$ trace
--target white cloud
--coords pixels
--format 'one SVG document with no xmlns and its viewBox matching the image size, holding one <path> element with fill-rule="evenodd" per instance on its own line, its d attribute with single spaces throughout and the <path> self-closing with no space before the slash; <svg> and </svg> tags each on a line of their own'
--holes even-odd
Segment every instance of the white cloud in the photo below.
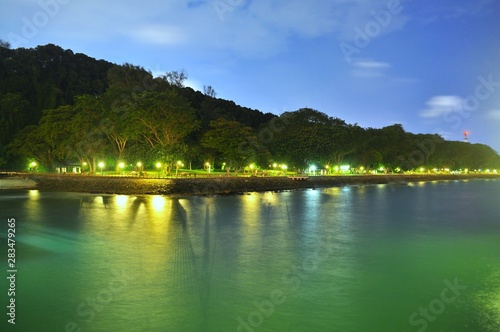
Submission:
<svg viewBox="0 0 500 332">
<path fill-rule="evenodd" d="M 436 96 L 432 98 L 427 102 L 428 108 L 420 112 L 420 116 L 426 118 L 435 118 L 440 117 L 451 112 L 460 111 L 463 107 L 463 99 L 457 96 Z"/>
<path fill-rule="evenodd" d="M 380 77 L 384 75 L 387 69 L 388 69 L 392 66 L 389 63 L 370 60 L 359 60 L 352 63 L 353 67 L 354 67 L 352 72 L 353 76 L 369 78 L 370 77 Z"/>
</svg>

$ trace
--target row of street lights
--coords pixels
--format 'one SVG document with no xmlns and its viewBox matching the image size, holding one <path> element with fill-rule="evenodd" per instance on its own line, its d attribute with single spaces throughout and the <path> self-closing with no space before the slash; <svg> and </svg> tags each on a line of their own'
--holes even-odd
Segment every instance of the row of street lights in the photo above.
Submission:
<svg viewBox="0 0 500 332">
<path fill-rule="evenodd" d="M 103 162 L 99 162 L 98 165 L 99 169 L 100 167 L 101 175 L 103 175 L 103 170 L 105 166 L 105 163 Z M 142 171 L 143 167 L 144 166 L 142 162 L 137 162 L 136 166 L 139 171 Z M 155 165 L 158 171 L 159 174 L 163 165 L 161 164 L 163 163 L 158 162 Z M 118 168 L 121 170 L 125 168 L 126 167 L 125 163 L 121 162 L 118 164 Z M 176 166 L 178 168 L 185 166 L 183 165 L 185 164 L 181 161 L 177 161 Z M 87 163 L 84 163 L 84 167 L 86 164 Z"/>
</svg>

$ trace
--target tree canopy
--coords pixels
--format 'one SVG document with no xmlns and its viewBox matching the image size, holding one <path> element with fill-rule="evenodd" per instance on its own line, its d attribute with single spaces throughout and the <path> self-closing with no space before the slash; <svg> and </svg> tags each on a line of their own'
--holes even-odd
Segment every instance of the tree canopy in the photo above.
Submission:
<svg viewBox="0 0 500 332">
<path fill-rule="evenodd" d="M 206 162 L 226 164 L 228 169 L 237 170 L 254 163 L 264 168 L 276 163 L 285 164 L 297 170 L 303 170 L 313 165 L 331 170 L 343 164 L 370 169 L 383 169 L 387 171 L 399 171 L 424 167 L 428 169 L 434 168 L 469 169 L 500 168 L 500 155 L 490 147 L 482 144 L 448 141 L 436 134 L 414 134 L 405 131 L 402 125 L 396 124 L 380 128 L 364 128 L 310 108 L 284 113 L 279 116 L 240 106 L 232 101 L 216 98 L 215 89 L 209 85 L 201 92 L 183 86 L 188 74 L 184 71 L 173 71 L 157 77 L 142 67 L 130 64 L 118 65 L 67 50 L 51 44 L 31 49 L 10 49 L 10 45 L 0 42 L 0 168 L 22 169 L 28 160 L 36 160 L 48 170 L 53 170 L 56 164 L 72 162 L 87 163 L 91 172 L 96 170 L 96 160 L 104 160 L 117 168 L 121 162 L 139 160 L 152 164 L 159 161 L 171 168 L 180 159 L 202 168 Z"/>
</svg>

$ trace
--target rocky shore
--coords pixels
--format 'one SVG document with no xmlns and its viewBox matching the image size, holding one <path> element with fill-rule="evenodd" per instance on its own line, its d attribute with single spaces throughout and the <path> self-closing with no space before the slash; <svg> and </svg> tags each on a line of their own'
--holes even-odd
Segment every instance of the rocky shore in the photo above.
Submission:
<svg viewBox="0 0 500 332">
<path fill-rule="evenodd" d="M 500 179 L 500 175 L 494 174 L 440 175 L 362 175 L 310 177 L 304 180 L 295 180 L 285 177 L 227 177 L 162 179 L 127 177 L 112 177 L 72 175 L 27 174 L 4 176 L 0 178 L 0 189 L 35 189 L 43 191 L 77 192 L 107 194 L 116 194 L 139 195 L 145 194 L 164 195 L 200 195 L 231 194 L 249 192 L 275 191 L 357 185 L 385 184 L 392 185 L 405 185 L 412 182 L 431 181 L 455 180 L 490 179 Z"/>
</svg>

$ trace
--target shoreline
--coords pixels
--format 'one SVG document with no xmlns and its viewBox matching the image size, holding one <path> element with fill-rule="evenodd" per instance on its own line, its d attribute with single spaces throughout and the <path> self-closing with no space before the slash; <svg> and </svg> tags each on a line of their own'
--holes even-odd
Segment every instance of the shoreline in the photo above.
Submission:
<svg viewBox="0 0 500 332">
<path fill-rule="evenodd" d="M 54 192 L 73 192 L 99 194 L 137 195 L 205 195 L 238 194 L 253 192 L 261 192 L 310 189 L 359 185 L 373 185 L 377 184 L 398 185 L 405 185 L 416 182 L 485 179 L 500 179 L 500 174 L 470 174 L 454 175 L 434 174 L 412 175 L 407 174 L 369 175 L 356 175 L 316 176 L 303 180 L 293 180 L 286 177 L 221 177 L 199 178 L 159 178 L 113 177 L 74 175 L 33 174 L 13 174 L 0 177 L 0 189 L 9 190 L 36 190 Z"/>
</svg>

